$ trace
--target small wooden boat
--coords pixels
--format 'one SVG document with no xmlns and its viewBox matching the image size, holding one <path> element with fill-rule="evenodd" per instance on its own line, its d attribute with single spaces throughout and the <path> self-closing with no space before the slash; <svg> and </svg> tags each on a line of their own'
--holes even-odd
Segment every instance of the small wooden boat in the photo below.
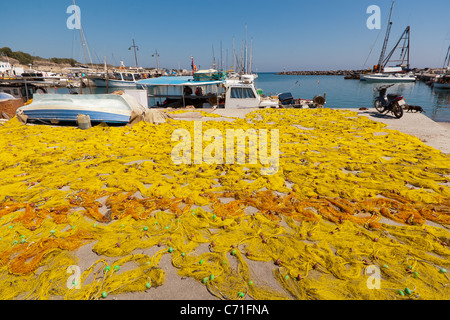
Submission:
<svg viewBox="0 0 450 320">
<path fill-rule="evenodd" d="M 133 111 L 140 113 L 145 112 L 146 108 L 141 105 L 135 98 L 127 94 L 101 94 L 81 95 L 59 94 L 46 94 L 42 95 L 35 95 L 32 103 L 17 110 L 17 113 L 22 113 L 28 117 L 27 122 L 49 122 L 53 124 L 64 123 L 72 123 L 77 121 L 77 116 L 81 114 L 89 116 L 92 123 L 127 124 Z"/>
</svg>

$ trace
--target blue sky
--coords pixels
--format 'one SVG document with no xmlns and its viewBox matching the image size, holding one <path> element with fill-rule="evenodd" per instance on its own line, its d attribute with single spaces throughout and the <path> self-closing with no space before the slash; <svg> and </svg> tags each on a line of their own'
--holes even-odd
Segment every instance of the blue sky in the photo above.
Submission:
<svg viewBox="0 0 450 320">
<path fill-rule="evenodd" d="M 212 63 L 212 46 L 214 49 L 216 62 L 220 61 L 220 44 L 222 40 L 222 60 L 225 65 L 228 49 L 228 64 L 231 65 L 233 37 L 237 53 L 245 36 L 246 23 L 248 45 L 253 37 L 253 69 L 257 71 L 355 69 L 371 66 L 377 62 L 385 32 L 386 23 L 392 0 L 317 0 L 313 1 L 287 0 L 224 0 L 220 1 L 214 0 L 135 0 L 131 1 L 113 0 L 76 0 L 76 4 L 81 8 L 81 20 L 94 64 L 102 62 L 106 55 L 108 62 L 117 64 L 122 60 L 128 65 L 134 66 L 134 54 L 128 50 L 134 38 L 139 47 L 138 60 L 141 66 L 154 67 L 156 63 L 152 55 L 157 48 L 160 67 L 177 68 L 190 68 L 190 56 L 194 55 L 195 63 L 203 69 L 209 68 Z M 84 63 L 80 38 L 78 30 L 68 30 L 66 23 L 70 15 L 66 13 L 67 7 L 73 4 L 72 0 L 16 0 L 1 2 L 0 7 L 0 47 L 6 46 L 15 51 L 21 51 L 47 58 L 54 57 L 73 58 Z M 411 25 L 411 67 L 441 67 L 450 41 L 450 0 L 396 0 L 392 19 L 393 23 L 388 50 L 394 45 L 407 25 Z M 365 24 L 369 16 L 366 12 L 369 5 L 378 5 L 381 10 L 381 30 L 369 30 Z"/>
</svg>

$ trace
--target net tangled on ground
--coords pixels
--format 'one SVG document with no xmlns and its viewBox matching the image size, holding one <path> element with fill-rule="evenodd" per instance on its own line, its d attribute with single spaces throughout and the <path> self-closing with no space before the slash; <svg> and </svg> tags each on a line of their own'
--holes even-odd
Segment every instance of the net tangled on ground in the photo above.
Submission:
<svg viewBox="0 0 450 320">
<path fill-rule="evenodd" d="M 159 125 L 139 123 L 131 127 L 111 127 L 100 125 L 84 131 L 73 127 L 26 126 L 13 119 L 0 127 L 1 166 L 0 185 L 0 299 L 99 299 L 118 294 L 147 291 L 150 299 L 154 289 L 165 284 L 166 272 L 159 264 L 163 256 L 168 254 L 179 276 L 193 278 L 211 294 L 220 299 L 449 299 L 450 235 L 450 157 L 422 143 L 419 139 L 387 128 L 353 112 L 328 109 L 266 109 L 250 113 L 244 118 L 202 122 L 202 130 L 216 129 L 224 133 L 229 129 L 279 130 L 279 167 L 276 173 L 267 176 L 261 173 L 262 164 L 175 164 L 171 157 L 173 148 L 180 142 L 171 140 L 174 129 L 185 129 L 194 137 L 194 121 L 171 120 Z M 88 247 L 97 258 L 88 268 L 75 271 L 80 262 L 76 252 Z M 255 274 L 255 265 L 269 271 L 277 286 Z M 249 146 L 246 150 L 247 159 L 253 155 Z M 203 141 L 202 151 L 212 142 Z"/>
</svg>

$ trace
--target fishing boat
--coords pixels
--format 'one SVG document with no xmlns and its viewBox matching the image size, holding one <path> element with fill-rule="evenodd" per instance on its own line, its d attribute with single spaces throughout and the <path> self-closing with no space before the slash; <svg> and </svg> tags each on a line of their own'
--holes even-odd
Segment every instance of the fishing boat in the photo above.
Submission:
<svg viewBox="0 0 450 320">
<path fill-rule="evenodd" d="M 224 108 L 228 109 L 235 108 L 278 108 L 280 105 L 278 97 L 264 97 L 258 93 L 255 87 L 254 82 L 255 77 L 251 74 L 242 74 L 239 79 L 226 79 L 224 84 L 225 92 Z"/>
<path fill-rule="evenodd" d="M 125 71 L 116 71 L 112 73 L 112 77 L 104 75 L 103 76 L 91 77 L 90 78 L 94 83 L 98 87 L 123 88 L 128 87 L 132 88 L 136 88 L 136 83 L 143 77 L 140 73 Z"/>
<path fill-rule="evenodd" d="M 213 107 L 228 108 L 252 108 L 279 107 L 278 99 L 266 98 L 260 96 L 257 92 L 254 85 L 253 77 L 243 75 L 238 78 L 234 79 L 208 80 L 204 81 L 195 81 L 194 76 L 183 76 L 175 77 L 165 76 L 158 78 L 147 79 L 138 81 L 137 85 L 147 90 L 149 99 L 149 107 L 183 107 L 192 106 L 196 108 L 209 108 Z"/>
<path fill-rule="evenodd" d="M 23 79 L 13 79 L 9 80 L 0 80 L 0 94 L 1 92 L 12 95 L 15 99 L 22 99 L 24 103 L 32 99 L 35 93 L 42 94 L 47 92 L 44 86 L 39 86 L 42 84 L 37 85 L 34 83 L 30 83 Z"/>
<path fill-rule="evenodd" d="M 360 74 L 360 81 L 381 82 L 413 82 L 417 80 L 416 76 L 410 71 L 409 53 L 410 51 L 410 26 L 407 26 L 403 32 L 400 38 L 391 51 L 385 56 L 387 46 L 392 25 L 391 19 L 394 3 L 393 1 L 391 8 L 385 37 L 384 41 L 378 62 L 378 64 L 373 67 L 373 73 L 365 74 Z M 398 50 L 400 50 L 400 56 L 398 60 L 391 60 L 392 56 Z M 387 66 L 389 62 L 394 63 L 394 65 L 389 67 Z"/>
<path fill-rule="evenodd" d="M 22 98 L 16 98 L 8 93 L 0 92 L 0 118 L 8 119 L 13 118 L 15 114 L 17 109 L 25 104 Z"/>
<path fill-rule="evenodd" d="M 296 99 L 292 96 L 291 92 L 285 92 L 277 95 L 279 102 L 280 100 L 280 105 L 284 108 L 299 108 L 303 109 L 312 108 L 323 108 L 326 102 L 325 97 L 326 99 L 326 95 L 325 93 L 323 97 L 319 95 L 316 95 L 312 100 L 308 99 L 304 99 L 300 98 Z"/>
<path fill-rule="evenodd" d="M 224 80 L 226 76 L 226 72 L 220 71 L 213 69 L 209 69 L 207 70 L 200 70 L 194 73 L 194 81 L 209 81 L 220 80 Z"/>
<path fill-rule="evenodd" d="M 450 73 L 442 75 L 436 77 L 433 83 L 433 87 L 435 88 L 442 89 L 450 89 Z"/>
<path fill-rule="evenodd" d="M 447 52 L 444 62 L 443 69 L 444 70 L 443 74 L 436 76 L 433 82 L 433 86 L 434 88 L 443 89 L 450 89 L 450 47 L 449 45 Z"/>
<path fill-rule="evenodd" d="M 24 71 L 23 67 L 18 67 L 10 64 L 8 57 L 2 53 L 1 55 L 0 53 L 0 75 L 7 78 L 10 77 L 15 77 L 21 75 Z M 3 61 L 6 59 L 8 61 Z"/>
<path fill-rule="evenodd" d="M 217 104 L 218 99 L 224 91 L 222 85 L 224 80 L 194 81 L 194 76 L 162 76 L 162 77 L 139 80 L 137 83 L 138 88 L 142 88 L 148 91 L 149 107 L 184 107 L 191 105 L 201 108 L 202 107 L 210 107 L 215 104 Z"/>
<path fill-rule="evenodd" d="M 92 123 L 125 124 L 129 122 L 132 112 L 145 112 L 146 108 L 139 104 L 135 98 L 125 93 L 126 94 L 91 94 L 83 95 L 55 94 L 35 95 L 32 103 L 17 110 L 17 113 L 22 113 L 28 117 L 28 122 L 40 122 L 56 124 L 65 123 L 72 123 L 77 121 L 77 116 L 81 114 L 89 116 Z"/>
</svg>

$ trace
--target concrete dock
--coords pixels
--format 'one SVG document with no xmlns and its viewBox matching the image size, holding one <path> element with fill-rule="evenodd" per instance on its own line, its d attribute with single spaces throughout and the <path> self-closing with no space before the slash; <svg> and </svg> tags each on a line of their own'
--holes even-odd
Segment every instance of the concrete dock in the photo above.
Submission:
<svg viewBox="0 0 450 320">
<path fill-rule="evenodd" d="M 421 113 L 404 112 L 402 118 L 397 119 L 390 114 L 387 115 L 381 114 L 373 108 L 367 110 L 347 109 L 358 112 L 359 115 L 364 116 L 374 121 L 385 123 L 389 129 L 397 130 L 404 133 L 417 137 L 424 143 L 445 153 L 450 154 L 450 123 L 444 122 L 436 122 Z"/>
<path fill-rule="evenodd" d="M 361 116 L 364 116 L 374 121 L 381 122 L 387 125 L 389 129 L 397 130 L 399 131 L 419 138 L 422 142 L 447 154 L 450 154 L 450 123 L 444 122 L 436 122 L 421 113 L 404 112 L 404 114 L 401 119 L 397 119 L 391 114 L 381 114 L 373 108 L 369 108 L 368 110 L 361 110 L 354 108 L 343 109 L 342 110 L 348 110 L 356 112 Z M 225 117 L 233 117 L 244 118 L 246 114 L 259 109 L 255 108 L 250 108 L 248 109 L 218 109 L 214 110 L 210 109 L 200 109 L 203 111 L 221 115 Z M 221 120 L 221 118 L 209 118 L 212 120 Z M 194 120 L 194 118 L 187 118 L 182 119 L 189 120 Z M 229 118 L 222 118 L 222 120 L 229 120 Z M 204 118 L 202 120 L 210 120 Z"/>
</svg>

